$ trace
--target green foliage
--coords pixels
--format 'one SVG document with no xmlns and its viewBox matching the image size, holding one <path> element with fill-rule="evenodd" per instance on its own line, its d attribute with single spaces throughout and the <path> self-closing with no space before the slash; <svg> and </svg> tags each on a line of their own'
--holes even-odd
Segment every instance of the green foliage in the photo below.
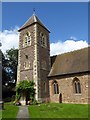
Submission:
<svg viewBox="0 0 90 120">
<path fill-rule="evenodd" d="M 12 78 L 16 80 L 17 76 L 17 72 L 18 58 L 18 49 L 12 48 L 11 49 L 6 51 L 6 57 L 8 60 L 8 66 L 12 71 L 12 75 L 11 73 Z"/>
<path fill-rule="evenodd" d="M 2 55 L 2 65 L 3 69 L 2 76 L 3 82 L 4 84 L 7 80 L 7 84 L 9 81 L 16 80 L 17 76 L 17 71 L 18 57 L 18 49 L 12 48 L 8 50 L 7 50 L 4 56 L 3 52 Z"/>
<path fill-rule="evenodd" d="M 18 49 L 12 48 L 8 50 L 7 50 L 5 54 L 2 53 L 2 93 L 3 91 L 2 97 L 5 98 L 10 97 L 15 94 L 15 91 L 14 91 L 16 84 L 17 75 L 17 71 L 18 57 Z"/>
<path fill-rule="evenodd" d="M 10 77 L 6 69 L 7 69 L 8 65 L 8 60 L 6 59 L 4 54 L 2 52 L 2 83 L 4 86 L 6 82 L 7 83 L 10 79 Z"/>
<path fill-rule="evenodd" d="M 17 83 L 16 90 L 16 99 L 19 100 L 21 96 L 22 93 L 26 95 L 27 98 L 28 96 L 28 99 L 34 100 L 35 91 L 34 86 L 34 82 L 32 81 L 26 80 L 22 80 L 24 81 L 20 81 L 18 85 Z"/>
<path fill-rule="evenodd" d="M 33 100 L 32 104 L 35 105 L 39 104 L 38 103 L 38 101 L 37 100 Z"/>
<path fill-rule="evenodd" d="M 17 90 L 16 93 L 16 101 L 18 101 L 19 100 L 21 96 L 19 92 Z"/>
<path fill-rule="evenodd" d="M 9 65 L 13 68 L 17 66 L 18 60 L 18 49 L 12 48 L 11 49 L 6 51 L 6 57 L 9 61 Z M 12 67 L 12 65 L 13 65 L 13 66 Z"/>
</svg>

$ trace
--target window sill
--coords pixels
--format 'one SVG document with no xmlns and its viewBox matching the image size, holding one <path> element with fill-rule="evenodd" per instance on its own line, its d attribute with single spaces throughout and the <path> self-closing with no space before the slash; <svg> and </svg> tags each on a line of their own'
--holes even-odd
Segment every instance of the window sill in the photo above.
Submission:
<svg viewBox="0 0 90 120">
<path fill-rule="evenodd" d="M 23 48 L 30 47 L 32 45 L 30 44 L 23 46 Z"/>
<path fill-rule="evenodd" d="M 52 94 L 55 95 L 60 95 L 58 94 Z"/>
<path fill-rule="evenodd" d="M 80 93 L 81 94 L 78 93 L 73 95 L 83 95 Z"/>
</svg>

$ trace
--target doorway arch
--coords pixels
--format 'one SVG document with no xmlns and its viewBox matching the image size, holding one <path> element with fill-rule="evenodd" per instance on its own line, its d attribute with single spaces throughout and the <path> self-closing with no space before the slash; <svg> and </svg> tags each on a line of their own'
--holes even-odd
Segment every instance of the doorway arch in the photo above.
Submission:
<svg viewBox="0 0 90 120">
<path fill-rule="evenodd" d="M 59 96 L 59 103 L 62 103 L 62 93 L 60 93 Z"/>
</svg>

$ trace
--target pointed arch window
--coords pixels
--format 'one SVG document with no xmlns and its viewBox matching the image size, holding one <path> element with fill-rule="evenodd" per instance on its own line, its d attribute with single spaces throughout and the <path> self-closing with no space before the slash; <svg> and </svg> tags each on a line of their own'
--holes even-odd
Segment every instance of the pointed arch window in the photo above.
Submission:
<svg viewBox="0 0 90 120">
<path fill-rule="evenodd" d="M 74 78 L 73 85 L 74 89 L 74 93 L 79 94 L 81 93 L 81 89 L 80 80 L 78 78 Z"/>
<path fill-rule="evenodd" d="M 53 84 L 53 88 L 54 94 L 59 94 L 59 90 L 58 83 L 55 81 Z"/>
<path fill-rule="evenodd" d="M 27 32 L 24 37 L 24 42 L 23 46 L 25 47 L 31 44 L 31 37 L 30 32 Z"/>
<path fill-rule="evenodd" d="M 29 69 L 31 65 L 31 64 L 28 60 L 24 62 L 24 69 Z"/>
</svg>

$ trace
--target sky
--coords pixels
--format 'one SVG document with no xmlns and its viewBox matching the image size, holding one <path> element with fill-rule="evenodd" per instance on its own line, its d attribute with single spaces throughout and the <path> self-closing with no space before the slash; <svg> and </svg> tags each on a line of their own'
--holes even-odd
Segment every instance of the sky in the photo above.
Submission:
<svg viewBox="0 0 90 120">
<path fill-rule="evenodd" d="M 0 39 L 2 43 L 2 47 L 1 48 L 3 52 L 4 52 L 12 47 L 18 48 L 18 40 L 19 42 L 18 32 L 17 32 L 20 27 L 32 16 L 33 12 L 33 8 L 35 8 L 35 13 L 41 21 L 50 31 L 50 50 L 51 50 L 50 54 L 53 55 L 59 54 L 83 48 L 88 46 L 89 41 L 88 40 L 88 3 L 86 2 L 3 2 L 2 5 L 2 31 L 0 31 Z"/>
</svg>

